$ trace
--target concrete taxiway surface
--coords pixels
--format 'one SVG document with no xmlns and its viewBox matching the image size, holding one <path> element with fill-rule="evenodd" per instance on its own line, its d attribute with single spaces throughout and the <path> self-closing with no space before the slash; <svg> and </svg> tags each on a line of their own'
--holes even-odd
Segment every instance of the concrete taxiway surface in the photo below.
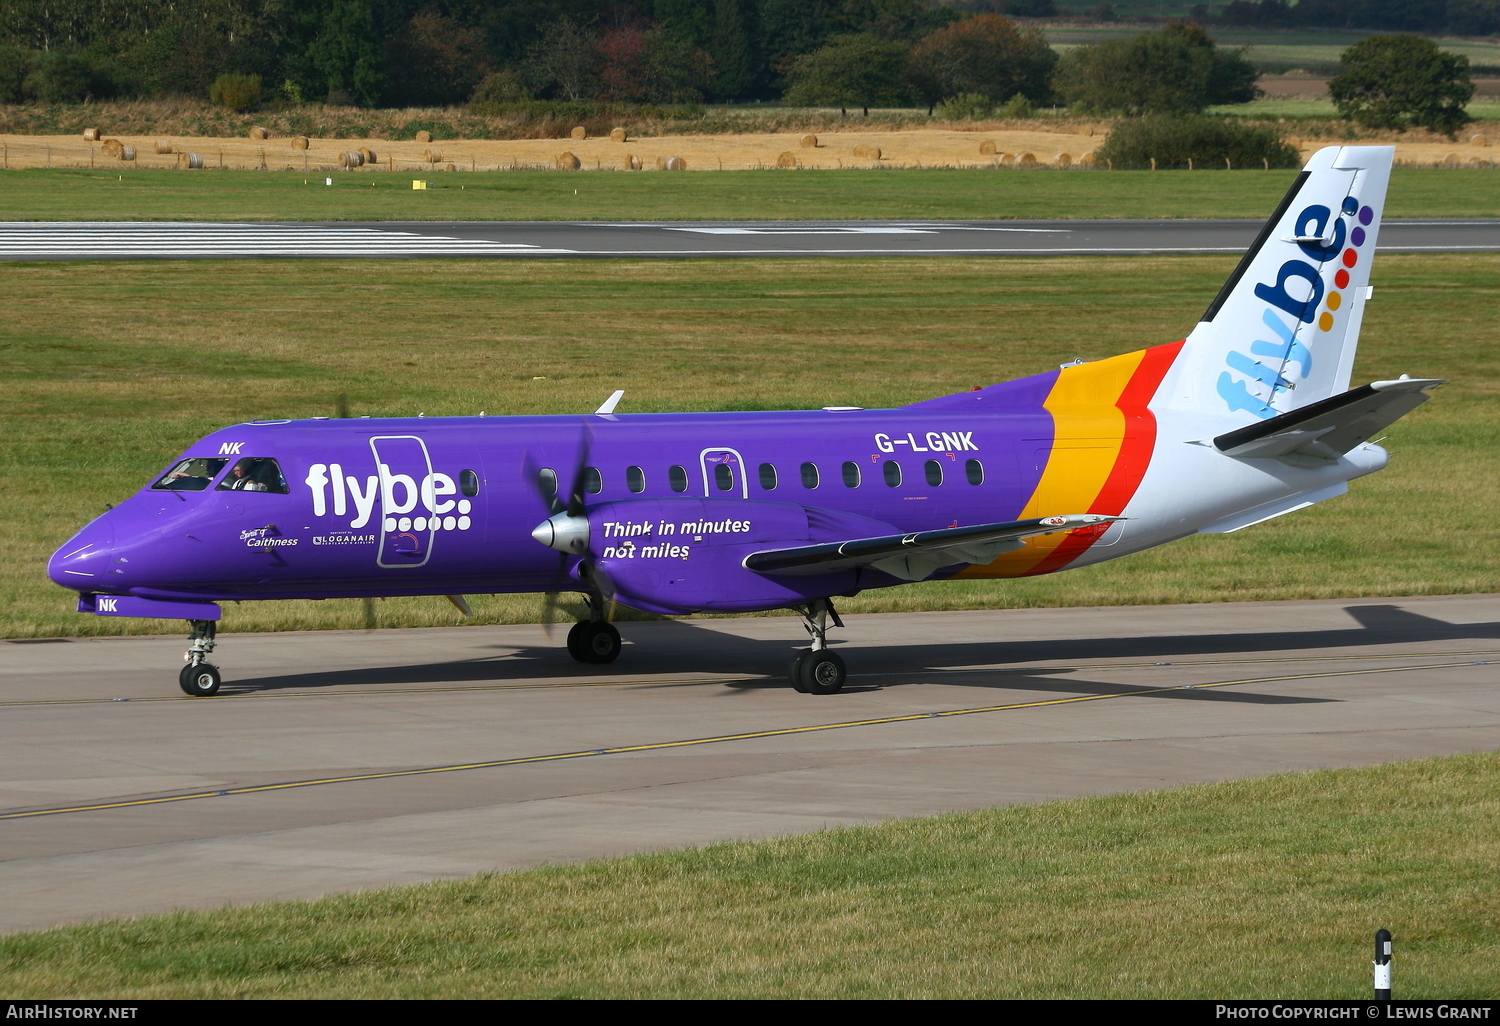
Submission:
<svg viewBox="0 0 1500 1026">
<path fill-rule="evenodd" d="M 1254 220 L 1070 220 L 1058 221 L 649 222 L 406 222 L 334 223 L 0 222 L 0 260 L 41 260 L 466 257 L 471 258 L 663 258 L 702 257 L 993 255 L 1084 255 L 1242 252 L 1253 242 L 1263 222 Z M 1387 220 L 1380 231 L 1382 252 L 1500 252 L 1500 220 L 1493 219 Z"/>
<path fill-rule="evenodd" d="M 625 652 L 613 667 L 579 667 L 535 626 L 220 636 L 225 690 L 216 699 L 183 698 L 175 682 L 183 641 L 170 637 L 0 642 L 0 931 L 15 931 L 95 918 L 321 894 L 559 861 L 798 832 L 896 817 L 1500 747 L 1500 595 L 1421 598 L 858 616 L 833 634 L 853 673 L 842 695 L 797 695 L 780 675 L 803 631 L 793 617 L 625 623 Z"/>
</svg>

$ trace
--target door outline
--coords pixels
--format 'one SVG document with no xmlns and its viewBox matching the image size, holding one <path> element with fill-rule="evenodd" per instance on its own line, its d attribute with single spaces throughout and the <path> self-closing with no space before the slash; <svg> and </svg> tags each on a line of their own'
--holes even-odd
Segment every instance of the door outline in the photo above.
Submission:
<svg viewBox="0 0 1500 1026">
<path fill-rule="evenodd" d="M 430 453 L 421 437 L 413 435 L 394 436 L 372 436 L 369 441 L 376 467 L 379 492 L 381 530 L 377 550 L 377 566 L 390 569 L 407 568 L 419 568 L 425 566 L 431 555 L 434 532 L 430 526 L 423 532 L 386 532 L 387 513 L 386 506 L 387 497 L 390 493 L 385 472 L 387 465 L 383 463 L 376 443 L 380 441 L 415 441 L 420 448 L 426 468 L 424 480 L 429 479 L 432 473 L 432 463 Z M 408 535 L 423 545 L 421 561 L 386 562 L 385 557 L 385 544 L 390 536 Z M 424 507 L 423 480 L 416 483 L 417 505 L 412 509 L 423 508 L 430 524 L 432 511 Z M 419 537 L 422 533 L 426 534 L 425 542 Z"/>
<path fill-rule="evenodd" d="M 701 450 L 699 459 L 705 492 L 705 498 L 712 497 L 712 487 L 711 476 L 708 470 L 707 456 L 712 453 L 728 453 L 734 456 L 739 468 L 740 489 L 742 498 L 748 499 L 748 477 L 744 458 L 736 449 L 724 446 L 715 446 Z"/>
</svg>

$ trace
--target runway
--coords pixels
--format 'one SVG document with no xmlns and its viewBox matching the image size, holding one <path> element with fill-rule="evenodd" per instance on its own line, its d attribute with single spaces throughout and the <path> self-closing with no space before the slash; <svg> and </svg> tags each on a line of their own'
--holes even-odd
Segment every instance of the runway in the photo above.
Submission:
<svg viewBox="0 0 1500 1026">
<path fill-rule="evenodd" d="M 807 831 L 897 817 L 1500 747 L 1500 595 L 1425 598 L 853 616 L 834 636 L 852 672 L 845 693 L 824 697 L 795 694 L 780 676 L 803 632 L 793 617 L 625 623 L 622 659 L 608 668 L 577 666 L 535 626 L 222 635 L 216 656 L 227 683 L 217 699 L 181 697 L 174 682 L 184 642 L 174 637 L 0 641 L 0 891 L 0 932 L 34 929 L 99 917 L 292 898 L 508 868 Z"/>
<path fill-rule="evenodd" d="M 688 258 L 1019 255 L 1036 256 L 1244 252 L 1263 225 L 1255 220 L 1057 221 L 705 222 L 419 222 L 307 223 L 34 222 L 0 222 L 0 260 L 115 260 L 293 258 Z M 1383 252 L 1500 252 L 1500 219 L 1386 220 L 1379 243 Z"/>
</svg>

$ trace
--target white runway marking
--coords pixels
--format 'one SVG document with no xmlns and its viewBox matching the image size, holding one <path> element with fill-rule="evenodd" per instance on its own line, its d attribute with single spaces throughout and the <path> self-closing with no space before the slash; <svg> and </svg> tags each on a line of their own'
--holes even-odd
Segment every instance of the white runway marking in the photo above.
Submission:
<svg viewBox="0 0 1500 1026">
<path fill-rule="evenodd" d="M 64 257 L 118 259 L 196 257 L 238 258 L 253 257 L 343 257 L 480 256 L 509 255 L 521 250 L 530 255 L 565 254 L 571 250 L 541 248 L 531 244 L 459 239 L 392 230 L 329 226 L 229 223 L 77 222 L 0 222 L 0 259 L 17 260 Z"/>
</svg>

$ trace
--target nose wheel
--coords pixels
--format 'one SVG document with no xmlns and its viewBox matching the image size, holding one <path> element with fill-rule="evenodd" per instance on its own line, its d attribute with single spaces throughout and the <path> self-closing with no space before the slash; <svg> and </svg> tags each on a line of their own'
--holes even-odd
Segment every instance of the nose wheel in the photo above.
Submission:
<svg viewBox="0 0 1500 1026">
<path fill-rule="evenodd" d="M 210 697 L 219 692 L 222 681 L 219 669 L 207 661 L 207 656 L 215 649 L 216 622 L 207 620 L 191 620 L 191 631 L 188 637 L 189 647 L 184 657 L 187 663 L 179 672 L 179 686 L 185 694 L 195 697 Z"/>
</svg>

